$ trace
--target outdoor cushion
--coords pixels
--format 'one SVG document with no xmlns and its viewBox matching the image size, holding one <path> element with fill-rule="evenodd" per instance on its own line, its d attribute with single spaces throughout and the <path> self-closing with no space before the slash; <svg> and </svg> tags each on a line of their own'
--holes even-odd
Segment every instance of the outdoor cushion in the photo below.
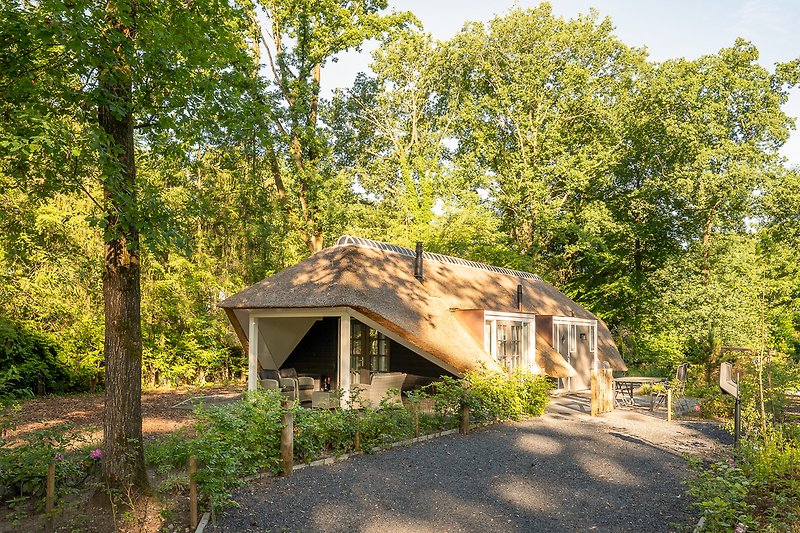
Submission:
<svg viewBox="0 0 800 533">
<path fill-rule="evenodd" d="M 258 373 L 262 388 L 269 390 L 281 389 L 280 390 L 284 396 L 292 400 L 298 400 L 298 391 L 297 379 L 285 378 L 281 376 L 279 371 L 270 369 L 261 369 Z"/>
<path fill-rule="evenodd" d="M 306 376 L 298 376 L 295 368 L 285 368 L 278 371 L 278 372 L 281 377 L 281 381 L 292 382 L 292 391 L 294 391 L 294 399 L 301 402 L 312 402 L 312 393 L 315 388 L 314 378 Z"/>
<path fill-rule="evenodd" d="M 263 369 L 258 371 L 259 379 L 271 379 L 279 382 L 280 377 L 279 372 L 275 370 Z"/>
<path fill-rule="evenodd" d="M 367 407 L 378 408 L 382 400 L 386 399 L 387 403 L 399 406 L 402 406 L 402 401 L 400 393 L 407 374 L 398 372 L 390 373 L 377 373 L 373 375 L 370 384 L 359 384 L 354 387 L 362 390 L 359 396 L 359 407 L 363 408 Z M 390 389 L 398 390 L 395 394 L 387 395 Z"/>
</svg>

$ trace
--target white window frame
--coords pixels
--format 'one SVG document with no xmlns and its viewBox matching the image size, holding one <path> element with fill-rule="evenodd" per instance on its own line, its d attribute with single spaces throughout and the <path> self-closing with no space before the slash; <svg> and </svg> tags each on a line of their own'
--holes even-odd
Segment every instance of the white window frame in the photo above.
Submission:
<svg viewBox="0 0 800 533">
<path fill-rule="evenodd" d="M 498 321 L 519 322 L 522 326 L 519 340 L 521 351 L 518 368 L 522 368 L 537 372 L 538 368 L 535 362 L 535 318 L 536 314 L 530 313 L 496 312 L 485 311 L 484 316 L 484 349 L 499 363 L 497 351 L 497 331 Z M 510 342 L 511 334 L 507 331 L 506 343 Z M 527 324 L 527 337 L 525 324 Z"/>
</svg>

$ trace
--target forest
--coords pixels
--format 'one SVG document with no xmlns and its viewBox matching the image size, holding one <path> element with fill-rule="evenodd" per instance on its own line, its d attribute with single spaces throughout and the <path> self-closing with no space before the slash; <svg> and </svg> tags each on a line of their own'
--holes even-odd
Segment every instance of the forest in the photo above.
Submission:
<svg viewBox="0 0 800 533">
<path fill-rule="evenodd" d="M 391 11 L 385 0 L 269 2 L 97 2 L 4 0 L 0 5 L 0 350 L 0 394 L 75 392 L 104 387 L 104 280 L 114 272 L 109 261 L 128 260 L 140 271 L 142 382 L 147 388 L 239 379 L 247 363 L 217 301 L 296 262 L 349 234 L 409 246 L 422 240 L 427 250 L 536 273 L 608 322 L 628 365 L 641 371 L 668 372 L 680 361 L 717 366 L 723 345 L 771 350 L 800 361 L 800 171 L 778 153 L 796 124 L 781 108 L 800 79 L 800 60 L 765 68 L 754 45 L 741 39 L 710 55 L 653 62 L 644 49 L 628 46 L 615 35 L 614 22 L 593 12 L 569 20 L 554 15 L 548 3 L 532 9 L 513 9 L 485 23 L 468 23 L 448 41 L 434 41 L 411 13 Z M 326 93 L 326 69 L 340 54 L 377 40 L 370 72 L 359 74 L 348 88 Z"/>
</svg>

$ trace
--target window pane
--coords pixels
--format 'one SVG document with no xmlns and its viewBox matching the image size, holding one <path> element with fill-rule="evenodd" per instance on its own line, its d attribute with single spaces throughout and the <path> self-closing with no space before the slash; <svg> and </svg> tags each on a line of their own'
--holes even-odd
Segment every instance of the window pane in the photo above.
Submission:
<svg viewBox="0 0 800 533">
<path fill-rule="evenodd" d="M 367 368 L 374 372 L 389 372 L 390 339 L 381 333 L 365 324 L 353 320 L 351 328 L 351 369 L 356 370 L 363 368 Z"/>
<path fill-rule="evenodd" d="M 569 352 L 575 352 L 577 348 L 577 328 L 575 324 L 569 324 Z"/>
<path fill-rule="evenodd" d="M 506 330 L 506 325 L 497 325 L 497 358 L 504 358 L 507 352 L 506 345 L 507 341 Z"/>
</svg>

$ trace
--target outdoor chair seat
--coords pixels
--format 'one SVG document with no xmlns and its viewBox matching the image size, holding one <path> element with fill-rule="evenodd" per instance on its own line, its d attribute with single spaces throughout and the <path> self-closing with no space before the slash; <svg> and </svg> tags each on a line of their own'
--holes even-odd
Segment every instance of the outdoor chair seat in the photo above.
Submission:
<svg viewBox="0 0 800 533">
<path fill-rule="evenodd" d="M 407 374 L 398 372 L 393 372 L 389 373 L 376 373 L 372 376 L 369 384 L 359 384 L 352 387 L 359 390 L 358 403 L 357 408 L 377 408 L 381 406 L 381 402 L 385 400 L 386 404 L 400 406 L 402 406 L 401 390 Z"/>
<path fill-rule="evenodd" d="M 673 400 L 680 399 L 685 410 L 688 409 L 688 403 L 685 397 L 685 391 L 688 369 L 688 363 L 683 363 L 677 367 L 674 380 L 668 382 L 658 391 L 651 392 L 651 410 L 666 403 L 668 391 L 672 391 Z"/>
<path fill-rule="evenodd" d="M 295 368 L 286 368 L 278 371 L 281 378 L 291 380 L 293 381 L 293 386 L 297 392 L 296 399 L 302 403 L 312 401 L 312 393 L 315 389 L 314 377 L 304 376 L 298 376 Z"/>
<path fill-rule="evenodd" d="M 263 369 L 258 371 L 259 377 L 259 382 L 262 389 L 269 390 L 280 390 L 283 396 L 291 400 L 297 401 L 298 397 L 298 390 L 296 381 L 289 378 L 284 378 L 279 375 L 278 371 Z"/>
</svg>

